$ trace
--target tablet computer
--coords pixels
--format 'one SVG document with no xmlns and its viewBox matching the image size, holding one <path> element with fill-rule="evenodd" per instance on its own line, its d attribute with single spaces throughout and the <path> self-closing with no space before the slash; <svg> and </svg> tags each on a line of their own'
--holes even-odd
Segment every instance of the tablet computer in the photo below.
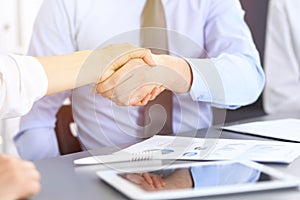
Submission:
<svg viewBox="0 0 300 200">
<path fill-rule="evenodd" d="M 131 199 L 173 199 L 194 197 L 218 195 L 225 194 L 246 192 L 266 190 L 286 188 L 296 187 L 300 184 L 300 180 L 274 169 L 251 161 L 217 161 L 215 162 L 199 162 L 175 164 L 158 168 L 151 168 L 120 170 L 97 171 L 97 175 L 103 180 Z M 149 182 L 149 174 L 155 182 L 158 180 L 159 185 Z"/>
</svg>

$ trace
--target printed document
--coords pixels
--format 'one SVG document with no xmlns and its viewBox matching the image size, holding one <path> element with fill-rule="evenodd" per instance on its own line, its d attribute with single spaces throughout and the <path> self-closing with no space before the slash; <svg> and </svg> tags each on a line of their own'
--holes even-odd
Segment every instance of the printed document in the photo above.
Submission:
<svg viewBox="0 0 300 200">
<path fill-rule="evenodd" d="M 300 155 L 300 143 L 294 143 L 275 141 L 240 140 L 236 139 L 218 139 L 198 138 L 170 136 L 159 136 L 157 135 L 142 142 L 133 145 L 121 151 L 126 151 L 130 153 L 135 153 L 147 151 L 155 151 L 159 150 L 162 151 L 163 159 L 196 160 L 219 160 L 242 159 L 268 163 L 282 163 L 286 164 L 291 162 Z"/>
</svg>

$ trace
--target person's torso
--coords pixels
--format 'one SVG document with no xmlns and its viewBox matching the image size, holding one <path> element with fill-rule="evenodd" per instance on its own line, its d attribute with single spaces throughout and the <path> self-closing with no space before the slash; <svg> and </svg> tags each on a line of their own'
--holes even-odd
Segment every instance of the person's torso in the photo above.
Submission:
<svg viewBox="0 0 300 200">
<path fill-rule="evenodd" d="M 78 50 L 89 49 L 96 49 L 113 43 L 130 42 L 139 46 L 139 31 L 141 14 L 146 0 L 76 0 L 75 6 L 71 12 L 73 27 L 73 36 L 75 39 Z M 120 143 L 132 142 L 143 136 L 142 116 L 139 107 L 120 107 L 99 95 L 92 94 L 93 86 L 91 85 L 74 90 L 73 94 L 74 116 L 78 126 L 81 141 L 88 149 Z M 167 23 L 167 29 L 172 30 L 171 35 L 168 36 L 169 42 L 169 47 L 178 54 L 184 57 L 198 58 L 205 57 L 205 25 L 209 9 L 209 0 L 191 0 L 187 1 L 177 0 L 163 0 Z M 188 93 L 179 95 L 173 96 L 173 128 L 174 132 L 194 131 L 197 129 L 209 126 L 212 118 L 210 108 L 208 104 L 193 101 Z"/>
</svg>

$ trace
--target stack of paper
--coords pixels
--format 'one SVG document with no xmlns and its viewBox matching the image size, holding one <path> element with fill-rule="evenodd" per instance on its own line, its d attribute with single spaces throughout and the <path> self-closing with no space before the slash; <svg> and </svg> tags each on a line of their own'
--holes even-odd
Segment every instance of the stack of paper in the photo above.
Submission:
<svg viewBox="0 0 300 200">
<path fill-rule="evenodd" d="M 234 132 L 250 134 L 267 137 L 285 140 L 291 141 L 300 142 L 300 121 L 299 119 L 295 119 L 289 118 L 291 119 L 283 119 L 277 120 L 263 121 L 247 123 L 237 125 L 227 126 L 223 127 L 224 130 L 234 131 Z"/>
<path fill-rule="evenodd" d="M 300 155 L 300 144 L 296 143 L 292 143 L 275 141 L 267 141 L 245 140 L 223 139 L 192 138 L 188 137 L 164 136 L 153 136 L 153 137 L 144 141 L 131 146 L 123 150 L 129 153 L 133 153 L 152 150 L 161 150 L 163 154 L 162 159 L 171 159 L 194 160 L 218 160 L 241 159 L 251 160 L 260 162 L 283 163 L 290 163 Z"/>
</svg>

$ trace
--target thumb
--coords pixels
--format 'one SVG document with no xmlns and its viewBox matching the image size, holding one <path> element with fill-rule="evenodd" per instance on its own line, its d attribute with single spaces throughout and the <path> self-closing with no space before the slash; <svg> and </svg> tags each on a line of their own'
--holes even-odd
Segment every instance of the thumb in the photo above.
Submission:
<svg viewBox="0 0 300 200">
<path fill-rule="evenodd" d="M 138 58 L 143 59 L 145 63 L 151 66 L 155 66 L 156 64 L 156 60 L 155 62 L 154 56 L 149 49 L 141 48 L 136 48 L 136 49 L 124 53 L 120 56 L 112 61 L 107 67 L 107 68 L 103 73 L 101 76 L 99 81 L 97 82 L 99 83 L 103 82 L 124 65 L 129 61 L 132 59 L 134 59 Z"/>
</svg>

